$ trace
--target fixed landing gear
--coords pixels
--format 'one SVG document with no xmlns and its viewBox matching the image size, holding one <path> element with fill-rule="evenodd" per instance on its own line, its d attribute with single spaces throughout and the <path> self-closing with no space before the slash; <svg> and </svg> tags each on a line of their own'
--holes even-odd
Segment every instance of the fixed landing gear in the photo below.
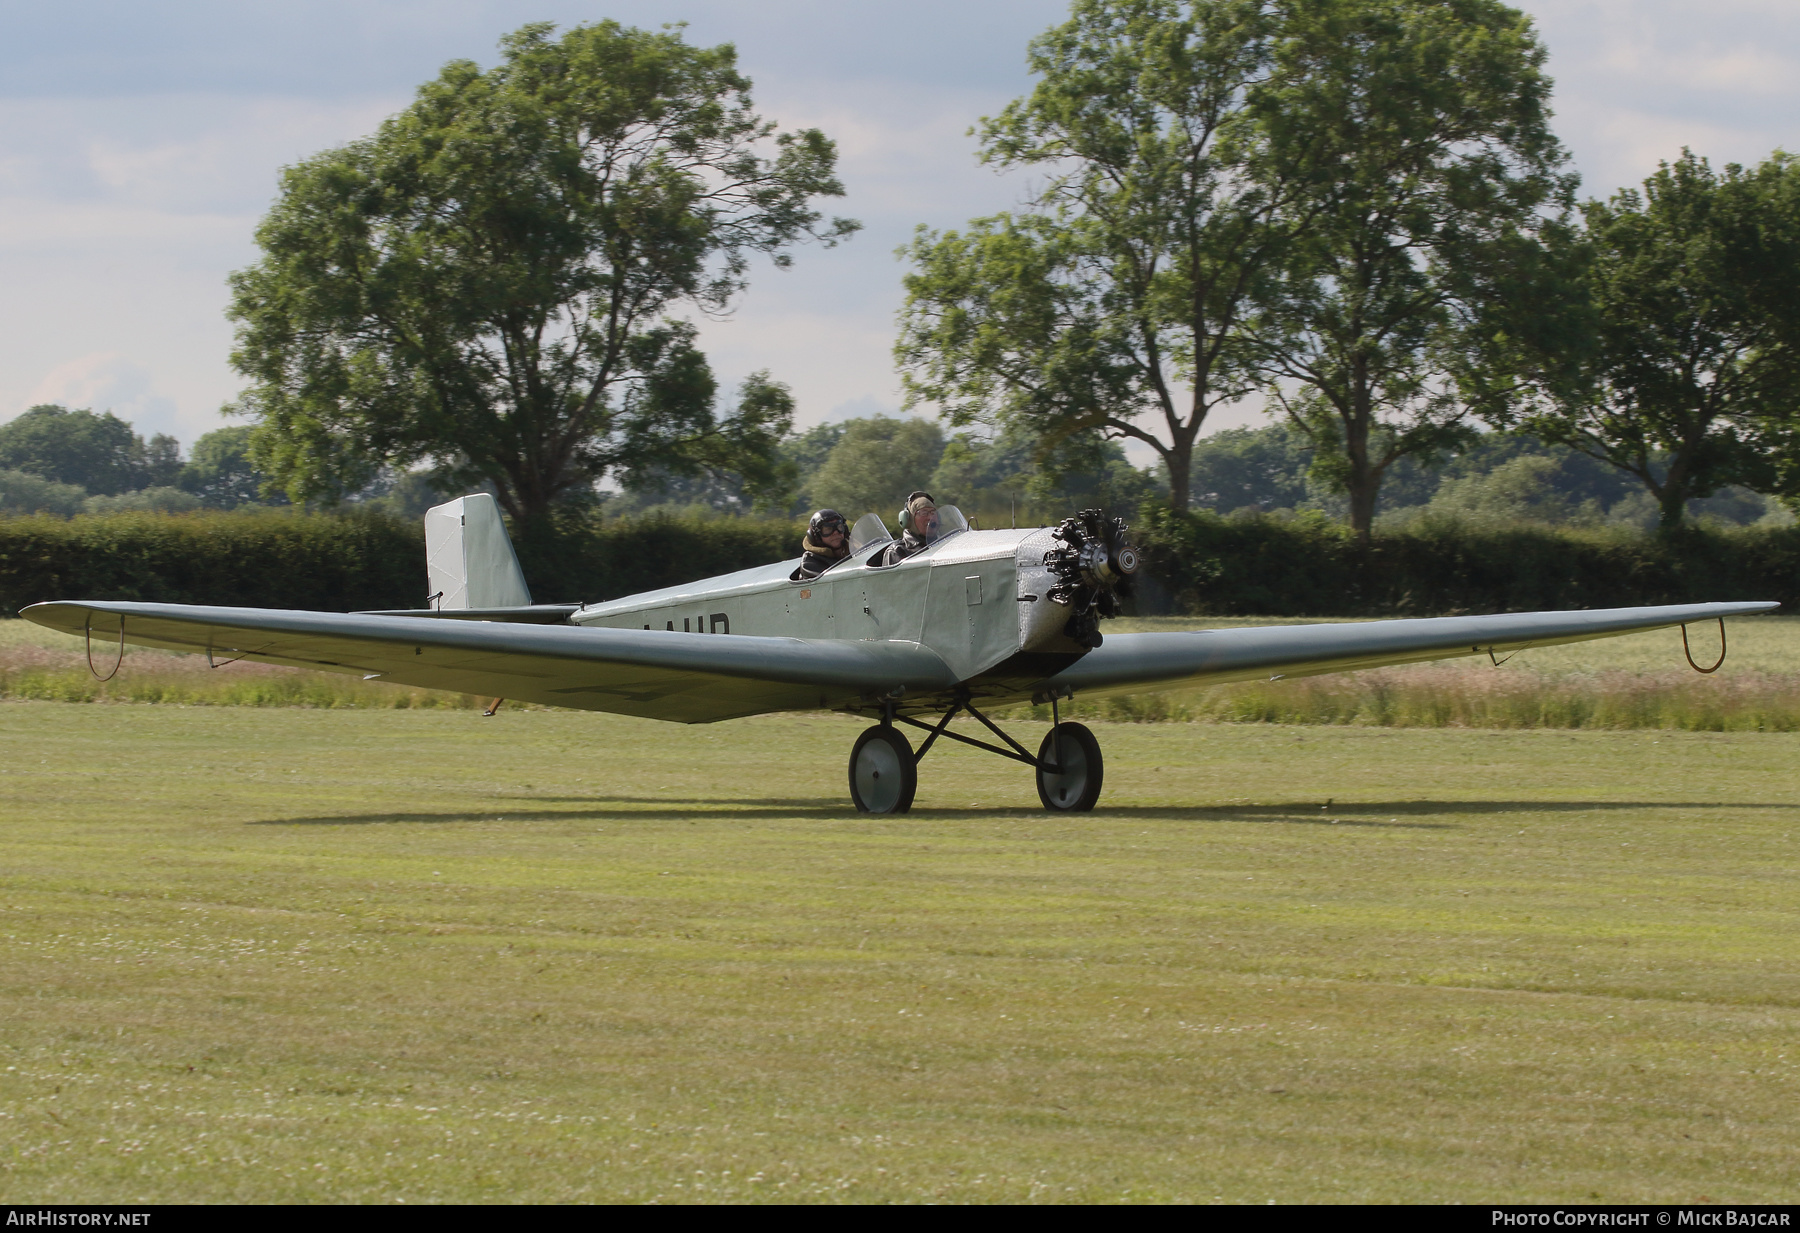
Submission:
<svg viewBox="0 0 1800 1233">
<path fill-rule="evenodd" d="M 1104 767 L 1098 740 L 1086 726 L 1074 721 L 1057 724 L 1045 737 L 1039 749 L 1036 782 L 1041 802 L 1047 810 L 1084 813 L 1093 809 L 1101 792 Z"/>
<path fill-rule="evenodd" d="M 850 760 L 849 781 L 852 799 L 858 811 L 868 813 L 905 813 L 911 808 L 917 785 L 917 758 L 905 737 L 892 726 L 881 724 L 865 730 L 854 745 Z"/>
<path fill-rule="evenodd" d="M 1056 721 L 1034 756 L 971 705 L 966 696 L 958 700 L 934 725 L 893 713 L 891 705 L 882 722 L 863 731 L 853 747 L 848 771 L 852 799 L 859 813 L 906 813 L 911 807 L 917 787 L 917 766 L 940 735 L 1031 766 L 1035 771 L 1038 793 L 1044 808 L 1057 812 L 1085 812 L 1094 809 L 1102 788 L 1104 765 L 1099 743 L 1090 730 L 1080 723 Z M 1011 747 L 1006 748 L 949 731 L 950 720 L 965 710 Z M 905 723 L 929 734 L 916 752 L 894 724 Z"/>
</svg>

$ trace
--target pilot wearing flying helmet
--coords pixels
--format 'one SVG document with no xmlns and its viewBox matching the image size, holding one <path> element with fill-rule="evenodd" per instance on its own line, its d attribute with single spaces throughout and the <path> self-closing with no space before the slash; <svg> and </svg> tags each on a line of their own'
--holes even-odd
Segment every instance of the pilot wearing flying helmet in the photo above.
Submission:
<svg viewBox="0 0 1800 1233">
<path fill-rule="evenodd" d="M 902 538 L 888 546 L 882 565 L 893 565 L 922 549 L 938 537 L 939 517 L 934 499 L 930 494 L 922 491 L 915 491 L 908 496 L 899 516 L 903 532 Z"/>
<path fill-rule="evenodd" d="M 795 577 L 800 580 L 809 580 L 818 576 L 849 555 L 849 528 L 845 519 L 837 510 L 821 509 L 812 515 L 803 545 L 803 558 Z"/>
</svg>

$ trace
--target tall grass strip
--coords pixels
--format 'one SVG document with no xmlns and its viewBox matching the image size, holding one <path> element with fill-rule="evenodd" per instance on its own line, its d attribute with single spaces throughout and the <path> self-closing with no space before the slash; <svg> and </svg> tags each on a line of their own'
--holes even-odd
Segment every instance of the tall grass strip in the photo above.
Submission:
<svg viewBox="0 0 1800 1233">
<path fill-rule="evenodd" d="M 1484 665 L 1386 669 L 1334 676 L 1248 683 L 1172 692 L 1074 700 L 1061 706 L 1063 717 L 1131 722 L 1199 722 L 1322 725 L 1407 728 L 1572 729 L 1654 729 L 1715 732 L 1739 731 L 1800 732 L 1800 674 L 1745 672 L 1711 681 L 1688 672 L 1607 672 L 1558 674 L 1497 671 Z M 1048 720 L 1048 707 L 1015 708 L 1013 714 Z"/>
</svg>

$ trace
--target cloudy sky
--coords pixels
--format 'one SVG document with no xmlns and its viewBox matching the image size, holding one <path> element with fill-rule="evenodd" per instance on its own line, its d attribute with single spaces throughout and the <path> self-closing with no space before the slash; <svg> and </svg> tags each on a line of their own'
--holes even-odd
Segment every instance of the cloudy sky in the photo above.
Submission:
<svg viewBox="0 0 1800 1233">
<path fill-rule="evenodd" d="M 228 364 L 225 275 L 255 260 L 252 231 L 271 199 L 280 167 L 370 131 L 451 58 L 493 64 L 498 36 L 529 21 L 687 22 L 691 42 L 735 43 L 762 112 L 787 127 L 817 125 L 838 141 L 849 198 L 829 211 L 862 219 L 866 231 L 835 251 L 802 250 L 792 271 L 760 270 L 732 319 L 706 326 L 706 346 L 727 382 L 764 367 L 796 390 L 803 424 L 898 408 L 889 350 L 902 270 L 892 254 L 920 223 L 942 228 L 1019 202 L 1025 185 L 976 166 L 968 126 L 1030 87 L 1022 62 L 1027 39 L 1063 17 L 1067 0 L 911 0 L 907 4 L 803 0 L 312 0 L 302 3 L 208 0 L 0 0 L 0 420 L 42 401 L 113 410 L 145 432 L 172 432 L 186 444 L 223 422 L 217 411 L 239 388 Z M 1715 161 L 1757 161 L 1777 147 L 1800 148 L 1800 4 L 1793 0 L 1525 0 L 1551 51 L 1559 129 L 1592 196 L 1638 181 L 1686 144 Z"/>
</svg>

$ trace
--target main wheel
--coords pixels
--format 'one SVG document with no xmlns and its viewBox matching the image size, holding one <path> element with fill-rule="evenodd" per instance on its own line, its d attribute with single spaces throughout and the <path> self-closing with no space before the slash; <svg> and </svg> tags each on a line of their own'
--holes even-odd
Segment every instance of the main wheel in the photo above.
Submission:
<svg viewBox="0 0 1800 1233">
<path fill-rule="evenodd" d="M 876 725 L 864 731 L 854 745 L 849 764 L 849 782 L 852 799 L 859 812 L 880 814 L 907 812 L 912 805 L 917 785 L 917 771 L 912 749 L 904 736 L 890 726 Z"/>
<path fill-rule="evenodd" d="M 1050 810 L 1066 812 L 1085 812 L 1093 809 L 1102 790 L 1103 762 L 1099 742 L 1087 727 L 1077 722 L 1064 722 L 1053 728 L 1045 737 L 1038 754 L 1040 765 L 1036 775 L 1037 788 L 1043 805 Z M 1043 769 L 1043 764 L 1055 765 L 1056 771 Z"/>
</svg>

